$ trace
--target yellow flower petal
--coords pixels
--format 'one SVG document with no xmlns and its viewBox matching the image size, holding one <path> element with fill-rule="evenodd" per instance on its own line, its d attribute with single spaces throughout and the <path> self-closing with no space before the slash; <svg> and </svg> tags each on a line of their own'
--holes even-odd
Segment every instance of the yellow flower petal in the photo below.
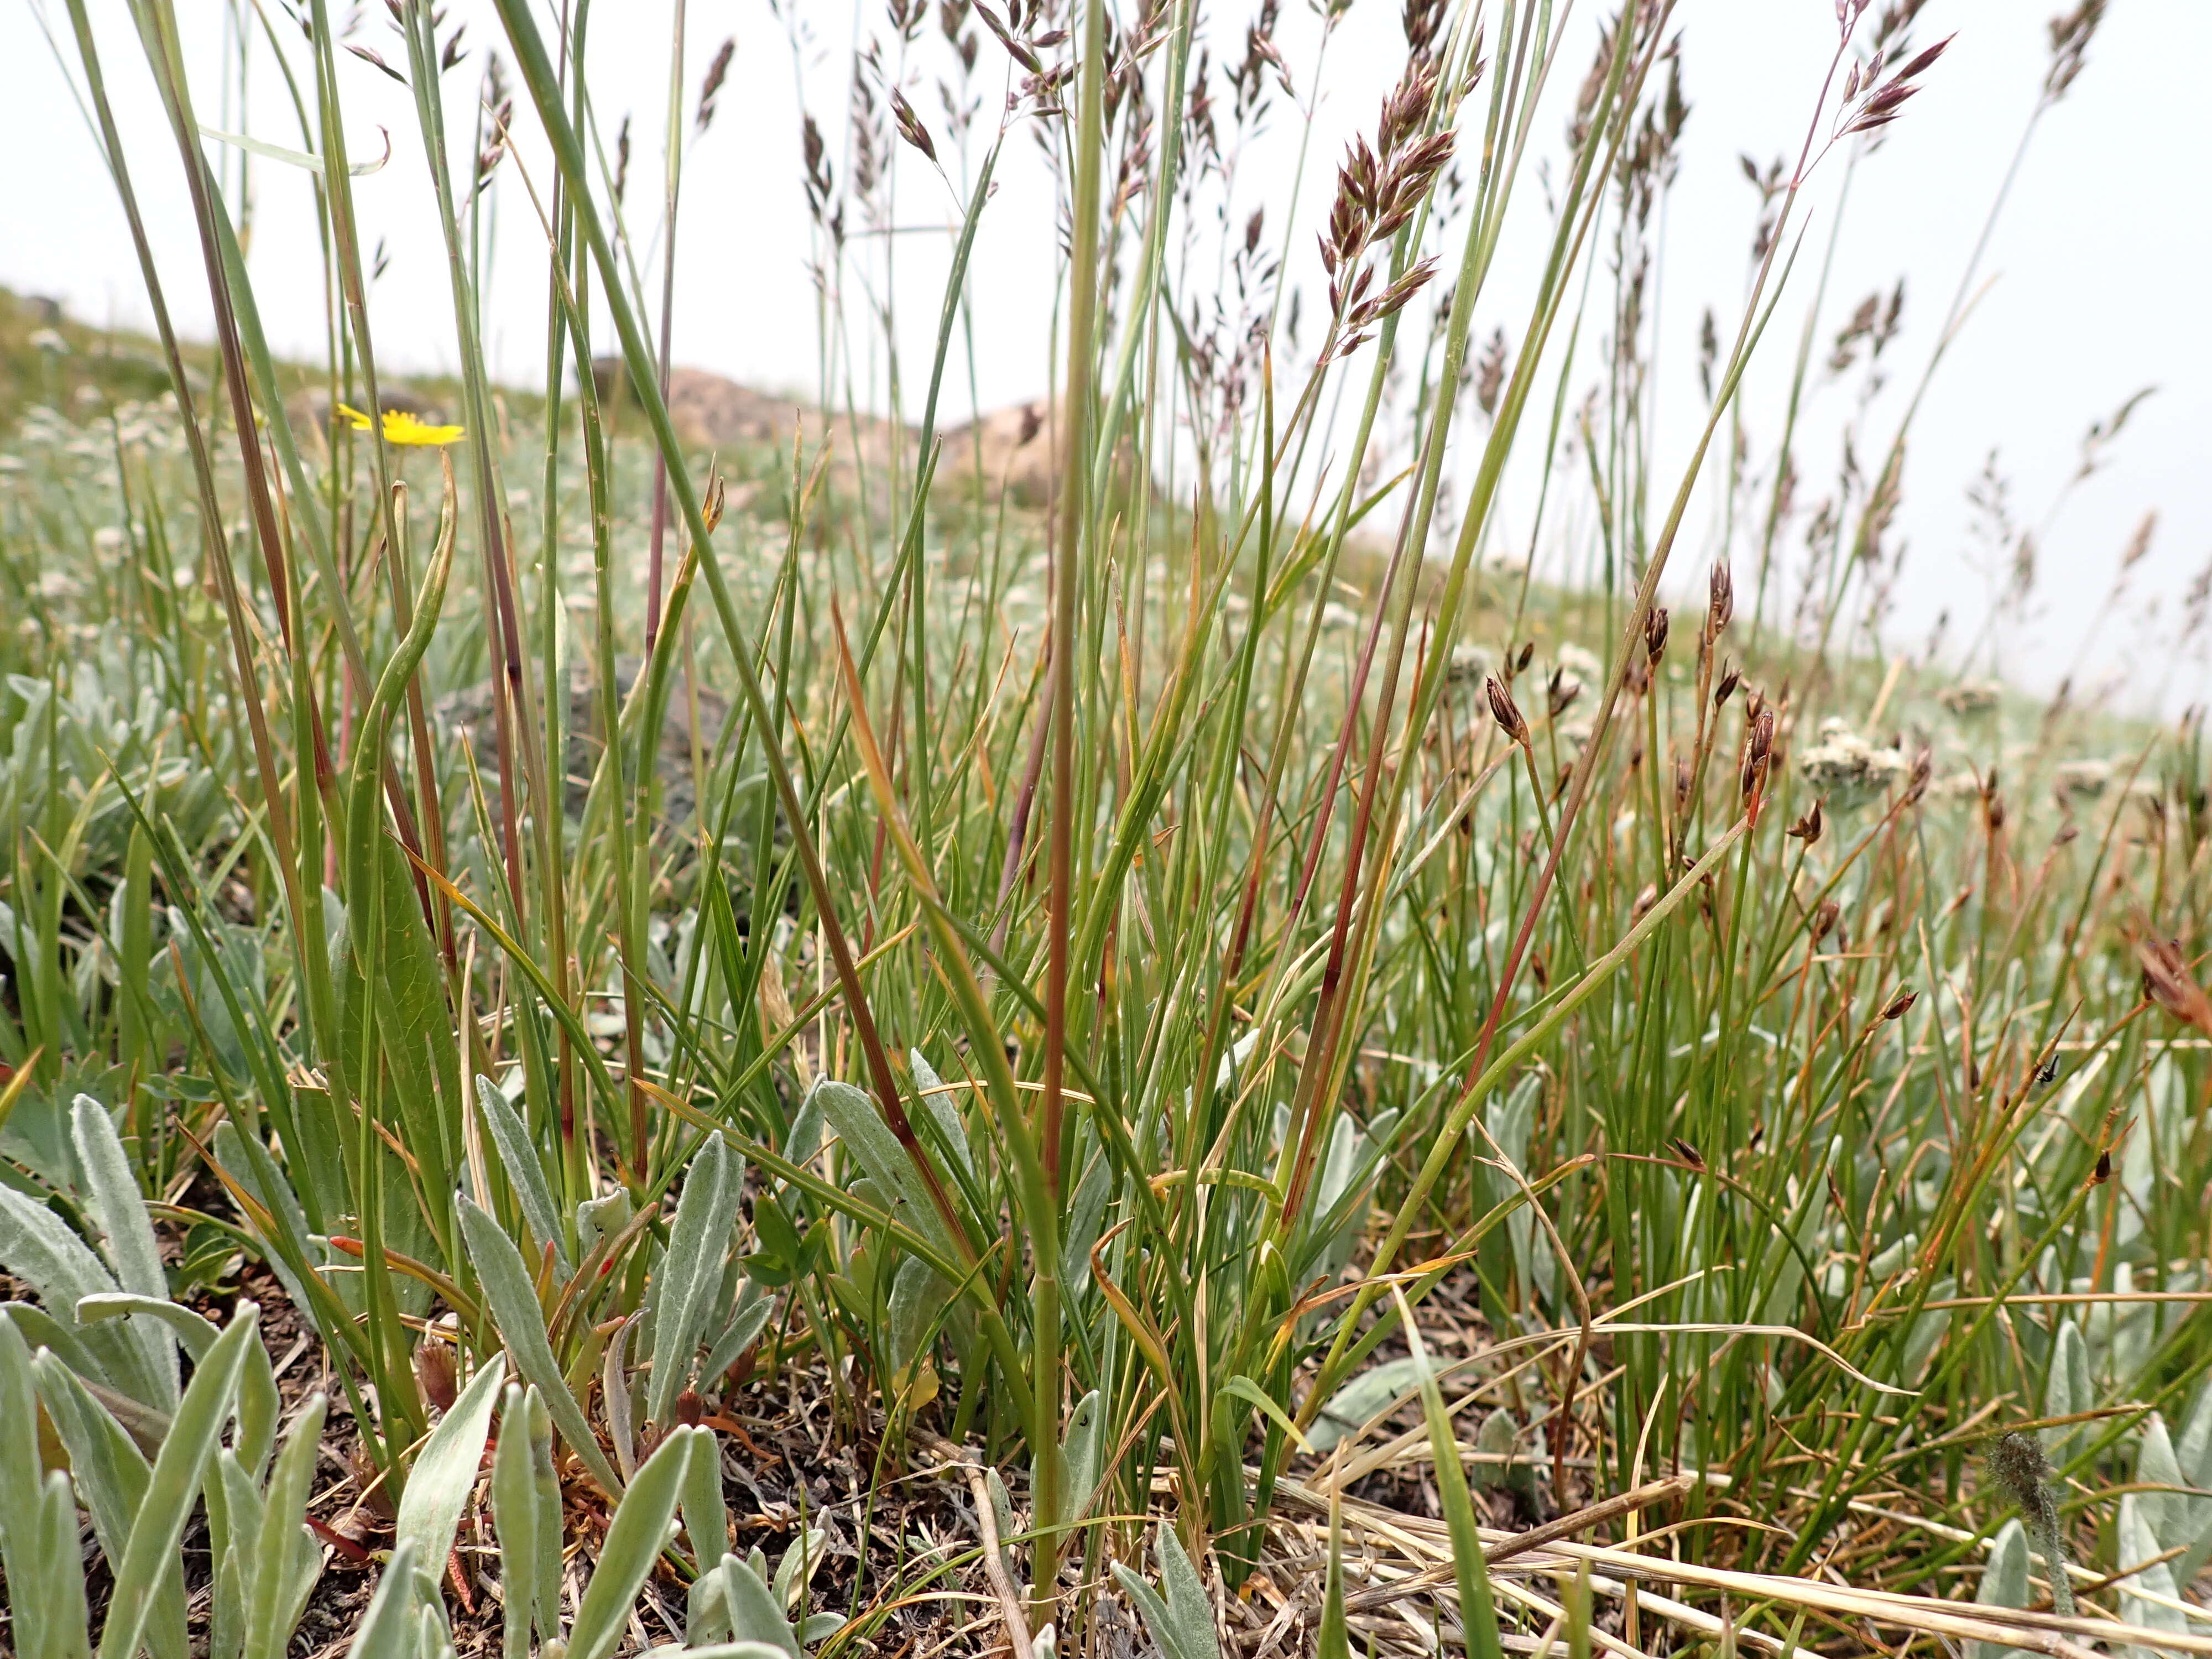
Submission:
<svg viewBox="0 0 2212 1659">
<path fill-rule="evenodd" d="M 341 403 L 335 405 L 336 412 L 347 420 L 355 430 L 368 430 L 371 424 L 370 416 L 361 411 Z"/>
<path fill-rule="evenodd" d="M 465 429 L 460 425 L 429 425 L 407 411 L 389 409 L 384 416 L 383 435 L 387 442 L 405 446 L 442 447 L 462 440 Z"/>
</svg>

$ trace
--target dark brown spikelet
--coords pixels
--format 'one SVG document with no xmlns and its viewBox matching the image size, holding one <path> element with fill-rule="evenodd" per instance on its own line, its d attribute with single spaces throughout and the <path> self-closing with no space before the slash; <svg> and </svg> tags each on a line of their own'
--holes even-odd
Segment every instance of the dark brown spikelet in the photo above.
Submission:
<svg viewBox="0 0 2212 1659">
<path fill-rule="evenodd" d="M 1709 605 L 1706 625 L 1707 639 L 1717 639 L 1728 625 L 1733 616 L 1735 599 L 1732 574 L 1726 562 L 1716 562 L 1711 568 L 1709 579 Z"/>
<path fill-rule="evenodd" d="M 1740 672 L 1731 665 L 1723 671 L 1713 695 L 1716 708 L 1725 705 L 1740 683 Z"/>
<path fill-rule="evenodd" d="M 1835 900 L 1830 899 L 1822 902 L 1816 909 L 1810 925 L 1811 939 L 1816 948 L 1835 927 L 1840 915 L 1840 906 Z"/>
<path fill-rule="evenodd" d="M 1808 849 L 1817 844 L 1823 833 L 1822 807 L 1817 799 L 1804 815 L 1790 825 L 1786 832 L 1790 836 L 1802 841 Z"/>
<path fill-rule="evenodd" d="M 1898 994 L 1882 1009 L 1881 1018 L 1887 1022 L 1893 1022 L 1901 1018 L 1917 1002 L 1917 992 L 1908 988 Z"/>
<path fill-rule="evenodd" d="M 1492 675 L 1486 678 L 1485 690 L 1494 720 L 1510 740 L 1516 744 L 1525 744 L 1528 739 L 1528 726 L 1508 689 L 1496 676 Z"/>
<path fill-rule="evenodd" d="M 1881 68 L 1880 55 L 1863 73 L 1854 65 L 1853 82 L 1848 88 L 1840 134 L 1874 133 L 1894 120 L 1906 101 L 1919 89 L 1919 77 L 1942 56 L 1953 37 L 1947 37 L 1914 56 L 1888 80 L 1873 86 Z M 1851 94 L 1858 95 L 1854 104 Z"/>
<path fill-rule="evenodd" d="M 2084 0 L 2072 10 L 2052 18 L 2048 25 L 2052 54 L 2044 88 L 2045 100 L 2054 102 L 2064 95 L 2086 64 L 2086 52 L 2106 13 L 2108 0 Z"/>
<path fill-rule="evenodd" d="M 1567 710 L 1580 696 L 1582 689 L 1580 681 L 1569 681 L 1564 668 L 1554 670 L 1547 686 L 1547 705 L 1550 716 L 1554 721 Z"/>
<path fill-rule="evenodd" d="M 933 142 L 926 127 L 902 92 L 894 87 L 890 94 L 894 116 L 902 137 L 933 163 L 937 159 Z"/>
<path fill-rule="evenodd" d="M 1669 617 L 1668 608 L 1655 605 L 1646 616 L 1644 632 L 1645 647 L 1649 660 L 1655 672 L 1662 659 L 1668 635 Z"/>
<path fill-rule="evenodd" d="M 1401 22 L 1410 57 L 1424 60 L 1432 60 L 1446 10 L 1446 0 L 1405 0 L 1401 15 Z"/>
<path fill-rule="evenodd" d="M 630 117 L 625 114 L 619 128 L 617 146 L 617 166 L 613 190 L 614 200 L 619 206 L 624 198 L 631 153 L 630 135 Z"/>
<path fill-rule="evenodd" d="M 725 83 L 735 50 L 734 36 L 725 39 L 711 60 L 702 82 L 696 117 L 696 131 L 702 135 L 708 130 L 714 116 L 719 97 Z"/>
</svg>

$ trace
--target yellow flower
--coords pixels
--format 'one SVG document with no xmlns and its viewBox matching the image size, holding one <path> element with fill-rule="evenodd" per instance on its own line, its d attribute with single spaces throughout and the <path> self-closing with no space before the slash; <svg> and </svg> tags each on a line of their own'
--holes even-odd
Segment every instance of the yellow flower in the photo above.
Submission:
<svg viewBox="0 0 2212 1659">
<path fill-rule="evenodd" d="M 458 425 L 429 425 L 409 412 L 392 409 L 384 412 L 381 432 L 386 441 L 396 445 L 419 447 L 442 447 L 463 440 L 465 428 Z M 336 409 L 357 430 L 368 430 L 371 423 L 369 416 L 342 403 Z"/>
</svg>

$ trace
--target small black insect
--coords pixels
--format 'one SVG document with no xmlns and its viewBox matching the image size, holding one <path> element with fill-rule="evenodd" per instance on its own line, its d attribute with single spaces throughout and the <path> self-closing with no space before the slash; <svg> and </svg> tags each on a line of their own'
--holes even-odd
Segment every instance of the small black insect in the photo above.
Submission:
<svg viewBox="0 0 2212 1659">
<path fill-rule="evenodd" d="M 2039 1085 L 2049 1085 L 2057 1077 L 2058 1066 L 2057 1057 L 2054 1054 L 2045 1060 L 2039 1068 L 2035 1075 L 2035 1081 Z"/>
</svg>

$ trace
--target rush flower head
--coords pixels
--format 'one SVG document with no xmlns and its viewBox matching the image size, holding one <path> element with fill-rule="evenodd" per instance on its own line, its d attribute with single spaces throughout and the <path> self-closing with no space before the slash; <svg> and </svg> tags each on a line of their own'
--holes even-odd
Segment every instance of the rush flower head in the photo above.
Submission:
<svg viewBox="0 0 2212 1659">
<path fill-rule="evenodd" d="M 389 408 L 382 417 L 382 435 L 387 443 L 414 447 L 443 447 L 463 440 L 465 429 L 460 425 L 430 425 L 408 411 Z M 355 430 L 368 430 L 372 422 L 368 414 L 342 404 L 336 405 L 337 413 L 348 420 Z"/>
</svg>

